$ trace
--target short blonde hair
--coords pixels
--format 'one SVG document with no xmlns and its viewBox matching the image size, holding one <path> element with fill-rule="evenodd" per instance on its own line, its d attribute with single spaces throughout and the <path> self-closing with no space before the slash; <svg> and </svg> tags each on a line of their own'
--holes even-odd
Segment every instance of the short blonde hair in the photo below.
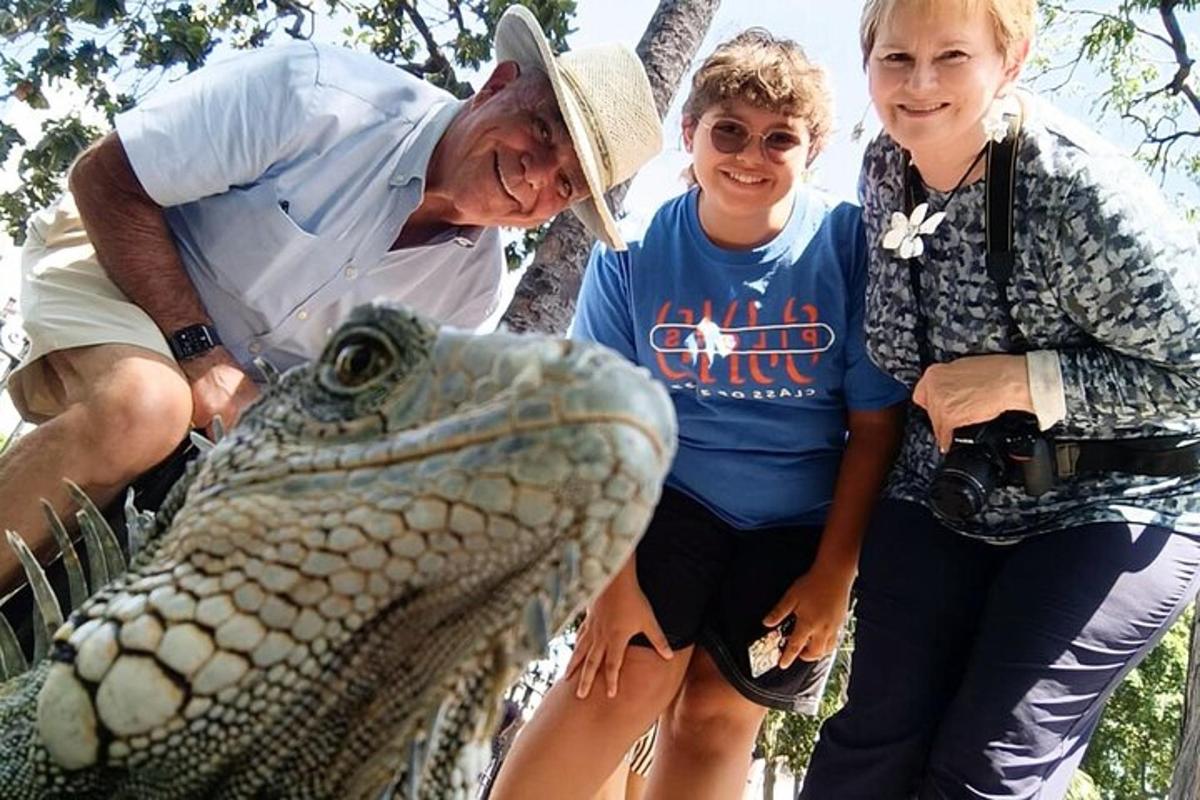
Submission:
<svg viewBox="0 0 1200 800">
<path fill-rule="evenodd" d="M 1032 39 L 1036 30 L 1037 18 L 1037 0 L 865 0 L 860 25 L 860 42 L 865 65 L 874 46 L 880 26 L 889 21 L 901 6 L 920 12 L 926 12 L 939 5 L 952 2 L 965 14 L 972 14 L 982 2 L 991 17 L 997 45 L 1001 52 L 1007 56 L 1018 42 Z"/>
<path fill-rule="evenodd" d="M 728 101 L 741 101 L 759 109 L 801 119 L 809 137 L 809 164 L 827 143 L 833 126 L 833 101 L 825 71 L 808 60 L 802 48 L 790 39 L 778 38 L 763 28 L 750 28 L 718 46 L 693 76 L 690 92 L 683 106 L 684 117 L 697 120 L 712 107 Z"/>
</svg>

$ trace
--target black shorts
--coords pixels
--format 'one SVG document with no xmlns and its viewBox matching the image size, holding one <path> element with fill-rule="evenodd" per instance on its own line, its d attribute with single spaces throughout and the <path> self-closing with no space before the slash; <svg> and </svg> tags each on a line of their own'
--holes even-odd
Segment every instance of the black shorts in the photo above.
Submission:
<svg viewBox="0 0 1200 800">
<path fill-rule="evenodd" d="M 785 526 L 742 531 L 726 523 L 698 502 L 675 490 L 666 487 L 648 528 L 636 550 L 637 578 L 673 650 L 697 644 L 705 648 L 730 684 L 752 702 L 768 707 L 813 714 L 817 711 L 832 662 L 832 655 L 816 662 L 795 661 L 787 670 L 773 669 L 754 679 L 751 675 L 748 647 L 768 631 L 761 622 L 795 579 L 808 571 L 816 555 L 822 529 L 818 526 Z M 641 634 L 630 640 L 633 645 L 649 647 L 649 641 Z"/>
</svg>

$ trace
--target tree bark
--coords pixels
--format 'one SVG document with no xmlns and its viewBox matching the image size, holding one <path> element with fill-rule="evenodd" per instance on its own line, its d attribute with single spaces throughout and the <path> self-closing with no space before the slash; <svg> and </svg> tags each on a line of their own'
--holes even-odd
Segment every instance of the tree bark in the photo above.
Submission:
<svg viewBox="0 0 1200 800">
<path fill-rule="evenodd" d="M 1200 613 L 1195 613 L 1191 633 L 1187 686 L 1185 694 L 1182 733 L 1175 766 L 1169 800 L 1200 800 Z"/>
<path fill-rule="evenodd" d="M 591 236 L 573 214 L 563 213 L 553 222 L 517 288 L 513 301 L 502 320 L 513 331 L 564 334 L 571 319 L 592 242 Z M 645 65 L 659 114 L 664 116 L 683 76 L 686 72 L 720 4 L 720 0 L 661 0 L 637 47 L 637 53 Z M 626 183 L 609 191 L 608 196 L 618 209 L 627 189 Z"/>
<path fill-rule="evenodd" d="M 774 758 L 766 758 L 764 764 L 762 794 L 763 800 L 774 800 L 777 764 Z"/>
</svg>

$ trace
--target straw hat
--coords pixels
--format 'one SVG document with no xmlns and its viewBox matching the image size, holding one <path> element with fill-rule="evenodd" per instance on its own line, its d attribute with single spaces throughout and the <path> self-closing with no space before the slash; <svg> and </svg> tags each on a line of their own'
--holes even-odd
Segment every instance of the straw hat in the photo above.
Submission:
<svg viewBox="0 0 1200 800">
<path fill-rule="evenodd" d="M 525 6 L 515 5 L 508 8 L 497 24 L 495 50 L 498 61 L 515 61 L 523 69 L 530 67 L 539 69 L 548 75 L 592 196 L 571 206 L 573 211 L 596 237 L 615 249 L 626 249 L 603 193 L 626 180 L 662 148 L 662 131 L 648 79 L 639 58 L 626 47 L 615 44 L 587 47 L 554 56 L 535 16 Z"/>
</svg>

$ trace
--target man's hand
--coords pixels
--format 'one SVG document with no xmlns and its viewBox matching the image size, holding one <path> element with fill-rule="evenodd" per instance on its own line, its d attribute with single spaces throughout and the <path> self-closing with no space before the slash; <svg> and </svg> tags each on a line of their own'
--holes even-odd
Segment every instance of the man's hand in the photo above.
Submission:
<svg viewBox="0 0 1200 800">
<path fill-rule="evenodd" d="M 956 428 L 988 421 L 1009 410 L 1034 412 L 1025 356 L 996 354 L 964 357 L 948 363 L 932 364 L 924 373 L 914 389 L 913 401 L 924 408 L 928 413 L 940 451 L 944 453 L 949 449 Z"/>
<path fill-rule="evenodd" d="M 574 652 L 566 671 L 568 679 L 579 669 L 580 675 L 576 693 L 580 699 L 586 698 L 590 692 L 597 673 L 603 665 L 608 697 L 616 697 L 620 671 L 630 639 L 641 632 L 646 636 L 662 658 L 670 660 L 674 654 L 654 615 L 652 608 L 638 585 L 634 558 L 632 554 L 626 563 L 588 608 L 585 619 L 578 632 Z"/>
<path fill-rule="evenodd" d="M 853 572 L 840 572 L 815 568 L 793 582 L 782 598 L 763 620 L 765 626 L 772 628 L 780 624 L 791 614 L 795 614 L 795 625 L 787 637 L 780 659 L 779 669 L 787 669 L 798 658 L 804 661 L 818 661 L 836 649 L 839 634 L 848 612 Z"/>
<path fill-rule="evenodd" d="M 224 347 L 218 346 L 208 352 L 179 364 L 191 386 L 193 405 L 192 423 L 194 427 L 203 428 L 212 436 L 211 424 L 214 417 L 219 416 L 226 430 L 234 426 L 243 411 L 259 394 L 259 389 Z"/>
</svg>

